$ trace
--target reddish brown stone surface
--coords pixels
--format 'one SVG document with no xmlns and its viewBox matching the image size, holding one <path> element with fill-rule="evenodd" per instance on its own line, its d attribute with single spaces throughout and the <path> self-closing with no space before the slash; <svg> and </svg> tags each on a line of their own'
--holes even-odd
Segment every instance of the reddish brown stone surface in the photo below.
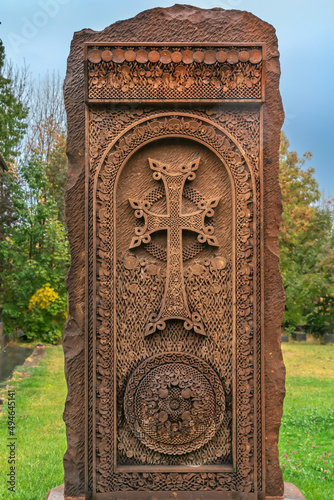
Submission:
<svg viewBox="0 0 334 500">
<path fill-rule="evenodd" d="M 170 8 L 146 11 L 127 21 L 120 21 L 100 32 L 85 30 L 75 33 L 71 47 L 65 84 L 65 101 L 68 118 L 68 152 L 69 164 L 66 197 L 66 217 L 72 258 L 70 271 L 67 280 L 69 295 L 69 316 L 64 333 L 64 345 L 68 394 L 64 415 L 67 431 L 68 448 L 64 457 L 65 477 L 65 494 L 74 497 L 83 495 L 85 488 L 85 346 L 84 335 L 85 313 L 85 116 L 83 42 L 173 42 L 239 44 L 266 43 L 266 56 L 265 71 L 266 93 L 263 108 L 264 125 L 263 130 L 263 208 L 264 294 L 264 353 L 266 494 L 272 496 L 283 495 L 282 473 L 279 466 L 277 444 L 283 404 L 285 371 L 280 348 L 280 332 L 284 303 L 284 296 L 279 269 L 279 253 L 277 236 L 281 215 L 281 196 L 278 181 L 278 159 L 279 133 L 283 120 L 283 110 L 278 89 L 280 72 L 276 35 L 273 27 L 247 12 L 220 9 L 204 10 L 189 6 L 176 5 Z"/>
<path fill-rule="evenodd" d="M 271 497 L 267 496 L 265 500 L 305 500 L 304 496 L 296 486 L 291 483 L 284 482 L 284 497 L 280 496 Z M 64 497 L 64 484 L 49 491 L 47 496 L 45 500 L 84 500 L 84 497 Z"/>
</svg>

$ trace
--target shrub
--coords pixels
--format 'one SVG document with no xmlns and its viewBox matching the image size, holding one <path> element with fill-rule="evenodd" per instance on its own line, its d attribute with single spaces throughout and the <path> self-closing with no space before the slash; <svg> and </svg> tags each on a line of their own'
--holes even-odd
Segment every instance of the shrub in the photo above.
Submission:
<svg viewBox="0 0 334 500">
<path fill-rule="evenodd" d="M 62 337 L 62 327 L 67 315 L 66 306 L 66 296 L 61 296 L 47 283 L 37 290 L 30 299 L 28 309 L 26 320 L 26 330 L 25 332 L 28 339 L 39 339 L 46 342 L 52 343 L 56 343 L 60 341 Z"/>
</svg>

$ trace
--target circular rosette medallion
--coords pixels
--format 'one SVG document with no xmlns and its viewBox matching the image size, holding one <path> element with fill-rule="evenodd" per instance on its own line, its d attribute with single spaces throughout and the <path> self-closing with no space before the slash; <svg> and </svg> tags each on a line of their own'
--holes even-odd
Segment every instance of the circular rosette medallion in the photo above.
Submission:
<svg viewBox="0 0 334 500">
<path fill-rule="evenodd" d="M 220 425 L 224 416 L 225 404 L 224 389 L 218 376 L 208 363 L 192 355 L 179 353 L 165 353 L 153 357 L 146 360 L 139 365 L 130 378 L 125 392 L 124 407 L 126 419 L 135 436 L 148 447 L 158 452 L 178 455 L 190 452 L 201 447 L 213 437 Z"/>
</svg>

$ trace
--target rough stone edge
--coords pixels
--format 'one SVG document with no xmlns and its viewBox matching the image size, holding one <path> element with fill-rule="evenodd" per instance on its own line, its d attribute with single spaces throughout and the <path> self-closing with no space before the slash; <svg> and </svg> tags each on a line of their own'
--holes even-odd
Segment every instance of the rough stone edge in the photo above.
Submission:
<svg viewBox="0 0 334 500">
<path fill-rule="evenodd" d="M 66 282 L 69 295 L 69 315 L 64 331 L 64 344 L 66 378 L 68 387 L 64 416 L 66 427 L 68 447 L 64 457 L 65 479 L 65 494 L 71 496 L 81 496 L 84 492 L 84 444 L 85 438 L 84 405 L 84 321 L 85 253 L 84 249 L 85 233 L 84 217 L 85 179 L 84 142 L 85 136 L 83 52 L 82 46 L 84 41 L 167 41 L 182 41 L 182 36 L 176 37 L 176 31 L 186 33 L 188 42 L 215 41 L 224 43 L 243 42 L 267 42 L 266 89 L 266 102 L 263 107 L 265 120 L 263 157 L 264 171 L 264 202 L 267 208 L 264 214 L 265 297 L 264 312 L 265 391 L 271 396 L 265 398 L 266 420 L 265 438 L 266 442 L 267 494 L 274 496 L 283 494 L 282 474 L 278 461 L 278 435 L 283 407 L 285 372 L 280 345 L 280 329 L 284 306 L 284 294 L 279 269 L 279 252 L 277 236 L 281 217 L 281 197 L 278 179 L 278 162 L 279 134 L 284 115 L 278 88 L 280 72 L 276 35 L 273 27 L 250 13 L 243 11 L 216 9 L 207 10 L 189 6 L 176 5 L 169 8 L 156 8 L 142 12 L 134 18 L 116 23 L 100 32 L 86 29 L 75 33 L 72 41 L 64 86 L 65 102 L 68 119 L 68 141 L 67 152 L 69 163 L 66 192 L 66 220 L 69 236 L 71 256 L 71 265 Z M 168 35 L 163 33 L 159 20 L 166 24 L 172 22 Z M 267 160 L 273 161 L 267 165 Z"/>
</svg>

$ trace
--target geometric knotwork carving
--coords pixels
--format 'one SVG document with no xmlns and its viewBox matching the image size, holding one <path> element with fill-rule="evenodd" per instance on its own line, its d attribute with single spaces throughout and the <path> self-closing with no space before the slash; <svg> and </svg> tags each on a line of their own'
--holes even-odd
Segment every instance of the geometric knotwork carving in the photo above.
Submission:
<svg viewBox="0 0 334 500">
<path fill-rule="evenodd" d="M 96 213 L 98 256 L 97 264 L 99 301 L 96 315 L 100 323 L 96 331 L 98 376 L 97 389 L 98 424 L 95 428 L 99 468 L 96 483 L 98 492 L 121 491 L 170 491 L 172 483 L 173 491 L 206 490 L 252 492 L 254 480 L 253 451 L 261 445 L 256 433 L 253 403 L 255 397 L 254 378 L 259 360 L 259 345 L 254 351 L 254 335 L 258 330 L 259 309 L 254 310 L 254 298 L 258 293 L 258 260 L 257 256 L 259 209 L 257 185 L 252 179 L 251 161 L 258 162 L 258 156 L 245 157 L 236 140 L 223 130 L 224 126 L 202 114 L 197 116 L 184 110 L 177 116 L 161 110 L 135 121 L 105 154 L 100 171 L 96 171 L 98 203 Z M 217 256 L 204 243 L 201 261 L 182 263 L 188 310 L 198 312 L 205 326 L 205 336 L 184 329 L 184 321 L 168 320 L 163 335 L 142 336 L 151 312 L 159 313 L 167 284 L 168 260 L 150 261 L 140 247 L 128 251 L 133 233 L 133 221 L 127 200 L 150 201 L 152 214 L 167 214 L 166 189 L 162 181 L 153 185 L 143 167 L 149 158 L 158 158 L 160 163 L 187 164 L 190 151 L 191 159 L 202 158 L 193 193 L 186 184 L 183 188 L 182 211 L 185 215 L 201 208 L 196 189 L 221 199 L 214 223 L 210 220 L 221 247 Z M 182 370 L 186 371 L 188 377 L 205 386 L 205 405 L 197 403 L 201 394 L 183 392 Z M 160 385 L 172 367 L 175 374 L 168 390 Z M 191 245 L 192 236 L 185 232 L 182 243 L 182 251 Z M 162 237 L 158 235 L 151 240 L 167 250 Z M 125 471 L 113 469 L 113 463 L 129 468 Z M 139 217 L 137 226 L 145 227 L 145 217 Z M 139 180 L 138 187 L 127 183 L 130 178 Z M 169 466 L 183 466 L 186 470 L 169 470 Z M 232 113 L 237 126 L 240 118 L 237 111 Z M 198 404 L 201 421 L 193 412 Z M 256 182 L 259 166 L 253 171 Z M 99 156 L 91 168 L 98 167 Z M 117 124 L 117 119 L 112 119 L 111 128 Z M 113 222 L 116 205 L 116 227 Z M 203 466 L 202 470 L 194 470 L 197 465 Z M 112 334 L 115 323 L 116 329 L 115 339 Z M 203 364 L 195 366 L 199 357 Z M 158 405 L 158 411 L 154 411 L 153 403 Z M 147 144 L 140 147 L 144 137 Z M 116 291 L 111 284 L 115 278 Z"/>
<path fill-rule="evenodd" d="M 172 319 L 179 319 L 184 321 L 184 327 L 188 330 L 194 329 L 196 333 L 206 335 L 201 317 L 198 312 L 190 313 L 185 292 L 183 272 L 183 256 L 182 231 L 186 230 L 197 233 L 197 239 L 200 244 L 207 243 L 214 246 L 218 246 L 218 242 L 214 234 L 214 227 L 205 223 L 207 217 L 214 217 L 214 208 L 218 205 L 219 197 L 201 201 L 198 205 L 198 210 L 190 213 L 183 213 L 182 206 L 182 197 L 186 181 L 195 179 L 195 172 L 198 168 L 200 159 L 186 163 L 167 164 L 149 158 L 150 168 L 154 171 L 153 178 L 158 181 L 163 180 L 166 196 L 166 214 L 155 213 L 151 209 L 152 204 L 147 196 L 142 200 L 129 199 L 130 204 L 135 211 L 136 218 L 144 220 L 144 224 L 135 228 L 136 236 L 132 238 L 130 248 L 134 248 L 143 244 L 149 244 L 153 233 L 163 230 L 167 230 L 167 272 L 165 292 L 159 312 L 152 313 L 145 328 L 145 336 L 166 328 L 166 321 Z"/>
<path fill-rule="evenodd" d="M 194 356 L 181 353 L 166 353 L 149 358 L 139 365 L 132 375 L 128 383 L 124 400 L 124 408 L 127 421 L 136 437 L 151 449 L 162 453 L 178 455 L 190 452 L 199 448 L 209 441 L 215 434 L 223 419 L 225 408 L 225 399 L 223 386 L 216 372 L 204 361 Z"/>
<path fill-rule="evenodd" d="M 204 249 L 205 245 L 201 243 L 197 240 L 187 245 L 183 245 L 182 252 L 183 261 L 191 259 L 195 257 Z M 155 242 L 151 242 L 145 245 L 145 250 L 158 259 L 163 261 L 167 261 L 167 250 L 160 245 Z M 183 197 L 189 200 L 195 204 L 200 209 L 200 203 L 205 199 L 199 192 L 188 185 L 185 185 L 183 192 Z M 144 200 L 149 200 L 152 204 L 157 201 L 164 197 L 165 194 L 162 186 L 159 187 L 150 192 L 145 196 Z M 213 226 L 213 219 L 211 224 Z"/>
</svg>

